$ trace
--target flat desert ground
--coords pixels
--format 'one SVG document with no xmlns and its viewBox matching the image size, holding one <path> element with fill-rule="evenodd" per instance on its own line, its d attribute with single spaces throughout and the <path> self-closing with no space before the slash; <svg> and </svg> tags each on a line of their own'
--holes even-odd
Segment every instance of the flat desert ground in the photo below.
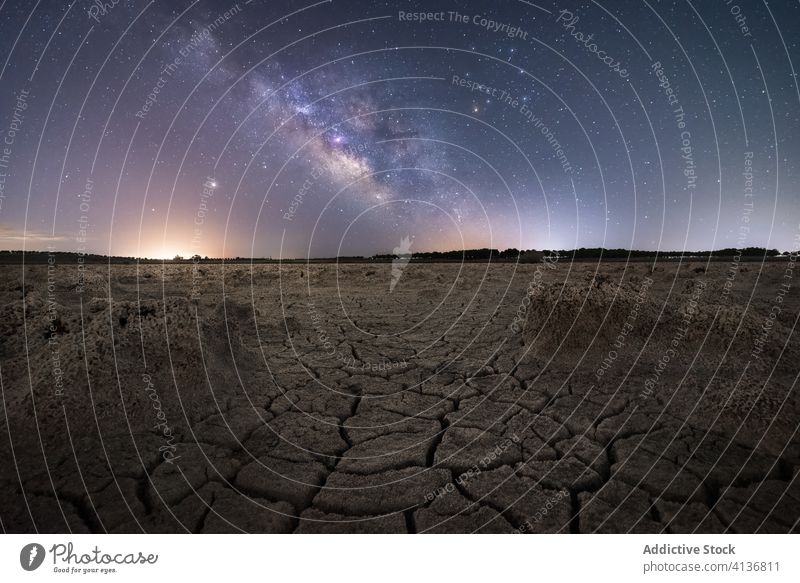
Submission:
<svg viewBox="0 0 800 583">
<path fill-rule="evenodd" d="M 742 262 L 732 271 L 730 262 L 578 263 L 561 260 L 527 264 L 407 264 L 390 292 L 391 264 L 244 265 L 240 264 L 93 265 L 81 270 L 74 264 L 0 267 L 0 375 L 3 407 L 0 422 L 0 522 L 5 532 L 327 532 L 394 533 L 797 532 L 800 515 L 800 402 L 797 397 L 799 282 L 788 262 Z"/>
</svg>

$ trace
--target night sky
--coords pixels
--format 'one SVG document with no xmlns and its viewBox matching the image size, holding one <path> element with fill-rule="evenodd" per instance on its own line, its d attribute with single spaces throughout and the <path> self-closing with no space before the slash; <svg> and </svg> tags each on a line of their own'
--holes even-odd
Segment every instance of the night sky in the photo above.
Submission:
<svg viewBox="0 0 800 583">
<path fill-rule="evenodd" d="M 490 2 L 273 1 L 74 1 L 0 1 L 0 249 L 61 250 L 144 257 L 201 256 L 311 257 L 389 253 L 409 236 L 412 252 L 472 248 L 568 249 L 594 246 L 669 250 L 756 246 L 789 250 L 797 247 L 799 224 L 800 91 L 795 71 L 800 70 L 800 4 L 786 1 L 568 2 L 507 0 Z"/>
</svg>

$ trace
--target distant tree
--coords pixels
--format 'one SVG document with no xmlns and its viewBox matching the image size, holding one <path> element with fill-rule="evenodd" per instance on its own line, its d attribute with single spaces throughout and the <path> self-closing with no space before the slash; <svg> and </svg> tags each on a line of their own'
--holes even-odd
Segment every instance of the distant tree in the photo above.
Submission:
<svg viewBox="0 0 800 583">
<path fill-rule="evenodd" d="M 515 248 L 509 248 L 499 253 L 499 257 L 505 259 L 505 258 L 514 259 L 518 258 L 520 255 L 520 251 Z"/>
<path fill-rule="evenodd" d="M 179 255 L 176 255 L 173 259 L 173 261 L 182 261 L 184 260 L 183 256 Z"/>
<path fill-rule="evenodd" d="M 519 259 L 519 263 L 540 263 L 544 256 L 544 253 L 534 250 L 527 250 L 522 252 Z"/>
</svg>

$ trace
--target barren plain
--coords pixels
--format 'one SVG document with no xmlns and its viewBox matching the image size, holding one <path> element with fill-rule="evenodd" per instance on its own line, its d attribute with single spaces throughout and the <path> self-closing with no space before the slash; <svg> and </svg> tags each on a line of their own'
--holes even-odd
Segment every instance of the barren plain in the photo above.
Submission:
<svg viewBox="0 0 800 583">
<path fill-rule="evenodd" d="M 391 264 L 292 265 L 188 264 L 0 267 L 0 374 L 3 408 L 0 424 L 0 522 L 5 532 L 158 532 L 391 533 L 793 532 L 800 517 L 800 463 L 797 318 L 800 299 L 788 262 L 742 263 L 732 272 L 730 262 L 574 263 L 563 259 L 536 264 L 406 264 L 390 293 Z"/>
</svg>

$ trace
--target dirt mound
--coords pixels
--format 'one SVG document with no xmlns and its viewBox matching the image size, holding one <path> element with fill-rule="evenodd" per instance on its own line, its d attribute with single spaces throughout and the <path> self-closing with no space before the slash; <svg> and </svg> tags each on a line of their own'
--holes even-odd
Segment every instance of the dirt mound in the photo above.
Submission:
<svg viewBox="0 0 800 583">
<path fill-rule="evenodd" d="M 607 283 L 585 287 L 569 284 L 544 284 L 530 293 L 530 304 L 522 332 L 526 347 L 531 344 L 571 354 L 588 349 L 598 349 L 607 350 L 625 329 L 627 338 L 645 338 L 656 324 L 661 308 L 660 304 L 649 296 L 646 287 L 637 288 L 629 284 L 615 285 Z"/>
<path fill-rule="evenodd" d="M 719 296 L 710 294 L 703 280 L 690 280 L 684 285 L 675 285 L 672 293 L 655 290 L 652 280 L 645 278 L 637 285 L 629 283 L 617 284 L 603 282 L 584 287 L 574 285 L 546 284 L 533 291 L 523 330 L 525 344 L 543 348 L 573 357 L 576 353 L 627 349 L 632 348 L 660 351 L 672 348 L 684 353 L 712 350 L 717 352 L 744 355 L 749 359 L 777 358 L 792 332 L 786 325 L 751 306 L 719 304 Z M 789 346 L 790 353 L 797 354 L 797 346 Z"/>
</svg>

